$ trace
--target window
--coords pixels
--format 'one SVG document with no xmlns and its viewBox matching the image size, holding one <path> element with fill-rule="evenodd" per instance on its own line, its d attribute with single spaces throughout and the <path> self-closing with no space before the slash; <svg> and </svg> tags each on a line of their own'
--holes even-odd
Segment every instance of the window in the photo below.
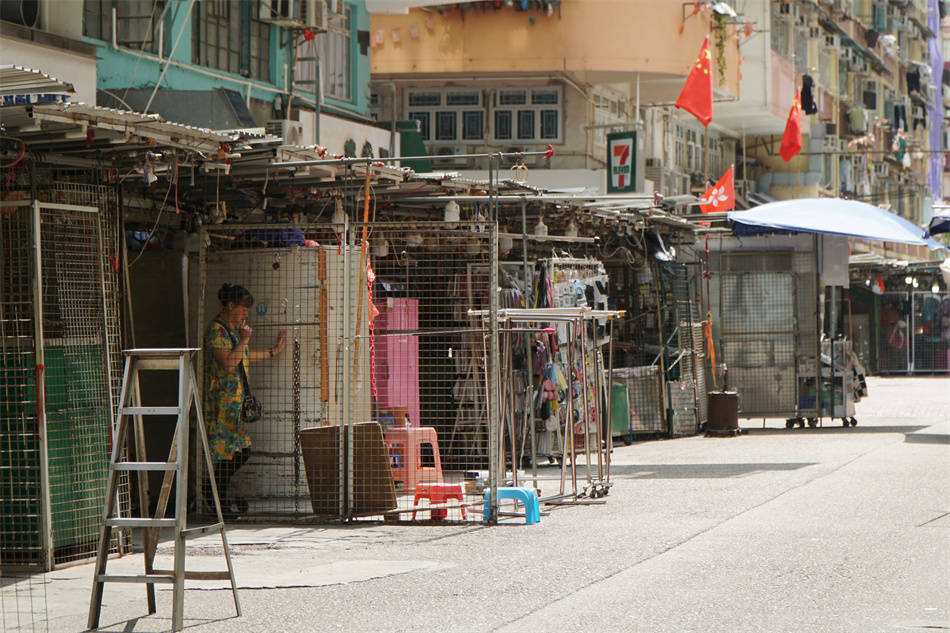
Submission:
<svg viewBox="0 0 950 633">
<path fill-rule="evenodd" d="M 559 87 L 524 90 L 516 90 L 502 89 L 497 92 L 494 116 L 494 140 L 510 140 L 514 138 L 520 141 L 558 141 L 561 137 L 561 114 L 562 92 Z"/>
<path fill-rule="evenodd" d="M 430 112 L 409 112 L 409 119 L 419 121 L 420 125 L 420 133 L 423 140 L 430 140 Z"/>
<path fill-rule="evenodd" d="M 193 62 L 200 65 L 269 82 L 271 78 L 269 61 L 271 25 L 257 20 L 253 10 L 254 5 L 236 0 L 200 0 L 193 10 Z"/>
<path fill-rule="evenodd" d="M 494 113 L 495 126 L 494 135 L 495 138 L 501 140 L 507 140 L 512 138 L 512 112 L 509 110 L 496 110 Z"/>
<path fill-rule="evenodd" d="M 165 7 L 165 0 L 130 0 L 119 3 L 108 0 L 83 0 L 83 34 L 89 37 L 105 41 L 112 41 L 112 8 L 116 7 L 116 38 L 119 45 L 158 54 L 160 48 L 160 40 L 162 33 L 160 20 Z"/>
<path fill-rule="evenodd" d="M 518 140 L 532 140 L 535 136 L 535 110 L 518 110 Z"/>
<path fill-rule="evenodd" d="M 352 48 L 351 9 L 346 6 L 344 15 L 330 15 L 328 23 L 328 29 L 326 33 L 318 35 L 320 60 L 323 73 L 323 84 L 325 96 L 346 101 L 352 101 Z"/>
<path fill-rule="evenodd" d="M 541 115 L 540 119 L 541 123 L 540 137 L 543 139 L 556 139 L 558 135 L 559 127 L 558 123 L 559 119 L 559 112 L 556 110 L 541 110 Z"/>
<path fill-rule="evenodd" d="M 422 107 L 437 106 L 441 106 L 441 93 L 437 92 L 422 92 L 420 93 L 410 93 L 409 98 L 409 105 Z"/>
<path fill-rule="evenodd" d="M 453 89 L 449 90 L 420 89 L 407 91 L 406 101 L 409 118 L 419 120 L 421 124 L 423 140 L 447 143 L 456 143 L 460 141 L 479 142 L 485 139 L 486 118 L 481 91 L 476 90 Z"/>
<path fill-rule="evenodd" d="M 484 112 L 480 110 L 475 111 L 467 111 L 463 112 L 463 117 L 462 140 L 479 140 L 484 139 Z"/>
<path fill-rule="evenodd" d="M 436 140 L 442 140 L 449 141 L 458 139 L 457 120 L 457 113 L 453 111 L 436 112 L 436 132 L 435 136 Z"/>
</svg>

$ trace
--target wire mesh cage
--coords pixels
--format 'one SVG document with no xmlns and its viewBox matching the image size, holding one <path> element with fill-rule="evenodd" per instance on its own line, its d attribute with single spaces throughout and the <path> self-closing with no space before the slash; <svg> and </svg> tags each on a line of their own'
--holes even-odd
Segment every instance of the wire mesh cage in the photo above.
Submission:
<svg viewBox="0 0 950 633">
<path fill-rule="evenodd" d="M 697 434 L 702 419 L 700 401 L 705 401 L 705 374 L 702 350 L 702 337 L 697 338 L 693 325 L 699 325 L 699 307 L 691 292 L 688 270 L 685 265 L 674 262 L 658 262 L 655 276 L 660 292 L 661 339 L 664 356 L 670 409 L 672 413 L 670 432 L 673 436 Z"/>
<path fill-rule="evenodd" d="M 3 245 L 0 273 L 3 280 L 0 306 L 0 342 L 4 364 L 0 376 L 0 465 L 0 569 L 50 569 L 57 565 L 95 555 L 98 542 L 103 492 L 108 469 L 111 410 L 109 354 L 110 342 L 106 324 L 103 261 L 98 211 L 94 208 L 37 202 L 32 204 L 4 206 L 0 214 L 0 235 Z"/>
<path fill-rule="evenodd" d="M 468 315 L 468 309 L 488 306 L 495 258 L 490 224 L 396 224 L 345 225 L 228 225 L 204 229 L 201 256 L 201 323 L 207 325 L 202 356 L 206 399 L 215 397 L 208 371 L 216 369 L 208 348 L 219 344 L 209 338 L 221 306 L 217 292 L 224 283 L 245 286 L 255 298 L 248 319 L 253 328 L 248 385 L 265 409 L 261 421 L 241 426 L 246 434 L 246 464 L 235 463 L 224 448 L 215 449 L 215 423 L 229 424 L 206 414 L 221 494 L 234 511 L 248 517 L 307 517 L 317 520 L 392 517 L 427 519 L 470 519 L 489 474 L 489 433 L 486 364 L 488 345 L 484 329 Z M 276 343 L 285 331 L 286 348 Z"/>
<path fill-rule="evenodd" d="M 730 252 L 714 254 L 712 268 L 722 271 L 712 277 L 711 308 L 715 315 L 713 336 L 721 347 L 721 359 L 726 367 L 725 382 L 731 388 L 738 388 L 741 394 L 741 412 L 747 416 L 816 416 L 818 404 L 817 363 L 817 292 L 813 251 Z"/>
<path fill-rule="evenodd" d="M 659 367 L 654 365 L 613 369 L 614 382 L 624 385 L 630 421 L 630 433 L 648 435 L 666 433 L 666 427 L 663 411 Z"/>
<path fill-rule="evenodd" d="M 936 373 L 944 373 L 950 370 L 950 293 L 913 292 L 913 328 L 912 332 L 913 350 L 913 367 L 915 372 Z"/>
<path fill-rule="evenodd" d="M 885 292 L 881 298 L 878 316 L 880 328 L 880 334 L 878 342 L 878 371 L 882 373 L 907 373 L 911 367 L 911 352 L 913 348 L 910 340 L 912 316 L 911 293 L 903 292 Z"/>
</svg>

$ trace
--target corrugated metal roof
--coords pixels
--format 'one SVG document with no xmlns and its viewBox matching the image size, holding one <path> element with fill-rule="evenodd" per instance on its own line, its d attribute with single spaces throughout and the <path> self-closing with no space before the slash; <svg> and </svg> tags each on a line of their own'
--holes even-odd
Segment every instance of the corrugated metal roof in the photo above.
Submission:
<svg viewBox="0 0 950 633">
<path fill-rule="evenodd" d="M 68 93 L 75 94 L 72 83 L 63 82 L 41 71 L 8 64 L 0 65 L 0 96 L 20 94 Z"/>
</svg>

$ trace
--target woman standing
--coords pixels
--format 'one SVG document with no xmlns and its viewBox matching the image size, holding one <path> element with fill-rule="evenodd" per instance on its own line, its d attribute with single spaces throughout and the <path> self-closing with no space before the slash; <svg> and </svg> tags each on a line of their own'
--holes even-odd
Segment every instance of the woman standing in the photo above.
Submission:
<svg viewBox="0 0 950 633">
<path fill-rule="evenodd" d="M 203 411 L 209 437 L 215 480 L 221 500 L 222 510 L 227 516 L 235 516 L 229 489 L 230 480 L 250 456 L 251 439 L 242 416 L 242 404 L 245 394 L 244 384 L 249 373 L 249 363 L 279 355 L 286 345 L 286 331 L 280 330 L 275 345 L 265 350 L 251 350 L 249 344 L 253 331 L 246 320 L 254 300 L 249 291 L 240 285 L 223 284 L 218 293 L 222 310 L 206 329 L 203 340 L 204 358 L 204 382 Z M 206 478 L 204 490 L 205 498 L 211 505 L 210 478 Z M 237 511 L 246 512 L 247 504 L 243 501 Z"/>
</svg>

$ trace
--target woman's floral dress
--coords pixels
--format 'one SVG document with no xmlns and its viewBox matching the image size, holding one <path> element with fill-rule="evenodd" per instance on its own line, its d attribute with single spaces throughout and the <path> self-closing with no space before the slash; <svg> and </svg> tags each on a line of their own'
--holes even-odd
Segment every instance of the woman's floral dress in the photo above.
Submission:
<svg viewBox="0 0 950 633">
<path fill-rule="evenodd" d="M 204 376 L 203 411 L 208 434 L 212 458 L 216 460 L 231 460 L 235 453 L 251 445 L 251 441 L 241 415 L 241 406 L 244 394 L 243 386 L 238 367 L 229 373 L 214 357 L 213 349 L 224 349 L 230 351 L 238 341 L 227 326 L 216 320 L 207 327 L 203 341 L 205 358 Z M 248 352 L 246 347 L 242 361 L 246 373 L 249 368 Z"/>
</svg>

